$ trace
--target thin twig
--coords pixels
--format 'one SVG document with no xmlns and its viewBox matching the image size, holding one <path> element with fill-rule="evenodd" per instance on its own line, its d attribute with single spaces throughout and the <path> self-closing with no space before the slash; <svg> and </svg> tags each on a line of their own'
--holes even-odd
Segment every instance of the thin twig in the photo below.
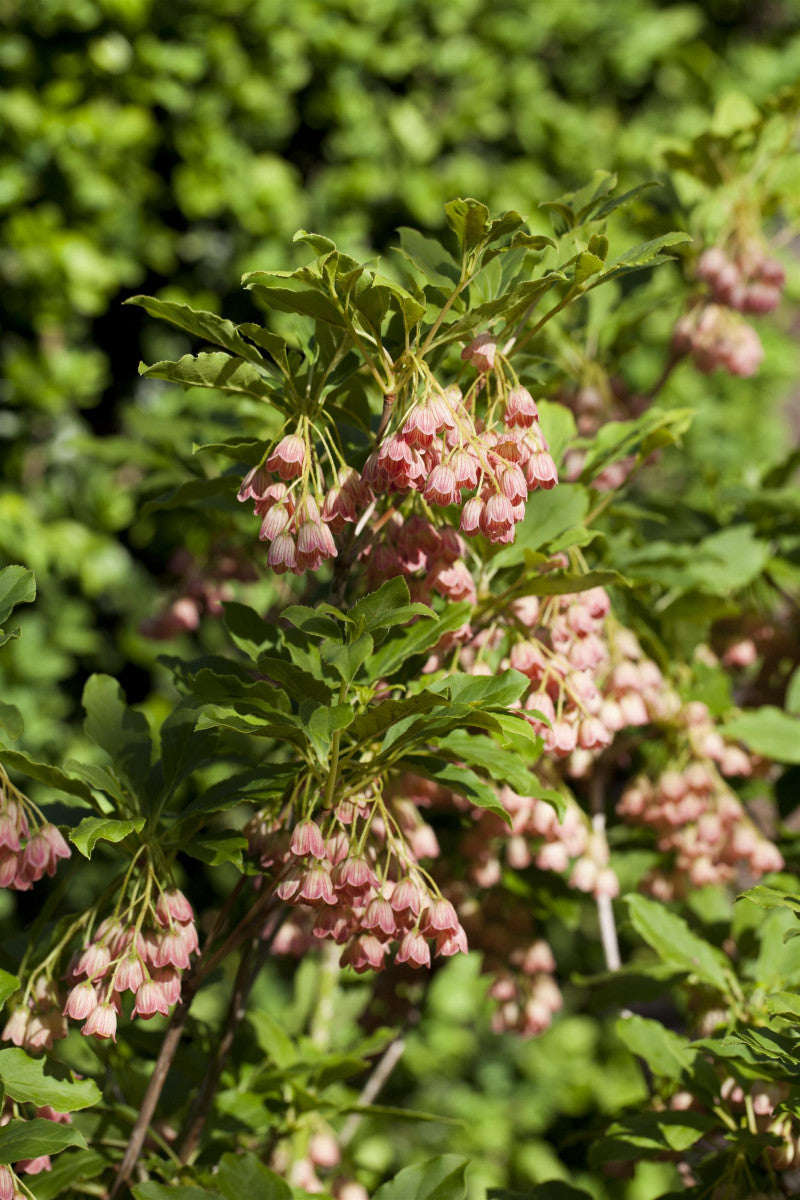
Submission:
<svg viewBox="0 0 800 1200">
<path fill-rule="evenodd" d="M 621 961 L 612 901 L 608 895 L 598 895 L 596 901 L 601 940 L 607 970 L 613 972 L 620 969 Z M 596 764 L 589 783 L 589 792 L 592 828 L 594 832 L 606 841 L 605 787 L 608 776 L 608 766 L 601 761 Z"/>
<path fill-rule="evenodd" d="M 246 1011 L 248 996 L 255 979 L 256 972 L 252 971 L 251 961 L 259 940 L 253 936 L 243 947 L 231 994 L 225 1027 L 212 1062 L 205 1073 L 203 1081 L 190 1110 L 178 1146 L 178 1155 L 182 1164 L 186 1164 L 193 1155 L 199 1143 L 213 1097 L 237 1031 Z"/>
<path fill-rule="evenodd" d="M 243 950 L 232 991 L 224 1033 L 218 1045 L 214 1059 L 205 1076 L 203 1084 L 187 1118 L 179 1144 L 178 1153 L 182 1163 L 186 1164 L 195 1152 L 207 1120 L 210 1106 L 239 1028 L 247 1012 L 247 1003 L 251 992 L 270 952 L 274 941 L 289 911 L 285 907 L 278 915 L 267 937 L 254 936 Z"/>
<path fill-rule="evenodd" d="M 181 997 L 174 1009 L 152 1074 L 148 1083 L 130 1139 L 109 1195 L 109 1200 L 117 1200 L 127 1183 L 136 1164 L 182 1036 L 193 1000 L 201 984 L 223 959 L 239 945 L 249 933 L 254 920 L 265 918 L 267 905 L 275 899 L 267 892 L 253 907 L 216 952 L 207 960 L 199 959 L 184 980 Z M 216 932 L 220 924 L 219 917 L 212 932 Z M 210 937 L 204 950 L 210 949 Z"/>
<path fill-rule="evenodd" d="M 392 1073 L 403 1054 L 406 1043 L 405 1037 L 401 1036 L 389 1043 L 361 1092 L 357 1102 L 361 1108 L 372 1104 Z M 363 1118 L 363 1112 L 352 1112 L 343 1127 L 338 1139 L 341 1148 L 345 1148 L 353 1138 Z"/>
</svg>

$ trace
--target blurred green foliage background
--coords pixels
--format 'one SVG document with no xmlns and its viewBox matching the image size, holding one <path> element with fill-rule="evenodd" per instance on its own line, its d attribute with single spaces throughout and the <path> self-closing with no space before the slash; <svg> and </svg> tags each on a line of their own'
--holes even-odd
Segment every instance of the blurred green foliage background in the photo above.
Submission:
<svg viewBox="0 0 800 1200">
<path fill-rule="evenodd" d="M 800 77 L 800 6 L 795 0 L 671 2 L 645 0 L 167 0 L 0 0 L 0 440 L 4 461 L 0 509 L 0 559 L 32 566 L 40 583 L 38 602 L 20 615 L 24 637 L 5 648 L 3 698 L 20 706 L 26 718 L 26 746 L 60 758 L 83 745 L 75 719 L 84 678 L 95 669 L 118 675 L 131 701 L 164 710 L 170 692 L 155 659 L 163 648 L 139 629 L 177 585 L 176 551 L 186 547 L 205 571 L 235 545 L 251 541 L 250 521 L 227 499 L 197 511 L 140 516 L 143 498 L 163 491 L 178 458 L 193 472 L 191 446 L 226 431 L 226 413 L 216 399 L 138 382 L 137 365 L 190 347 L 122 301 L 138 291 L 191 301 L 240 320 L 251 315 L 237 281 L 246 269 L 290 266 L 298 259 L 290 237 L 299 226 L 322 231 L 356 254 L 386 249 L 398 224 L 439 229 L 443 201 L 462 194 L 531 214 L 533 228 L 549 228 L 536 204 L 583 183 L 594 168 L 612 169 L 630 186 L 662 173 L 661 145 L 702 132 L 719 99 L 734 90 L 758 105 Z M 569 1118 L 590 1129 L 593 1116 L 635 1099 L 640 1082 L 631 1058 L 591 1019 L 572 1015 L 537 1043 L 522 1045 L 486 1034 L 481 999 L 484 987 L 467 961 L 442 971 L 425 1002 L 428 1021 L 413 1035 L 389 1099 L 462 1117 L 467 1132 L 436 1126 L 363 1126 L 355 1145 L 362 1166 L 376 1180 L 420 1154 L 465 1149 L 481 1161 L 473 1182 L 519 1187 L 564 1170 L 551 1147 L 564 1140 L 579 1179 L 584 1145 L 570 1149 Z M 681 480 L 701 508 L 718 506 L 720 491 L 784 452 L 793 351 L 784 335 L 766 333 L 767 360 L 742 406 L 726 404 L 730 381 L 678 372 L 671 396 L 699 408 Z M 672 1168 L 648 1167 L 624 1195 L 642 1200 L 670 1186 Z M 660 283 L 665 309 L 655 330 L 662 346 L 671 321 L 668 272 Z M 658 372 L 645 344 L 636 365 L 644 381 Z M 213 621 L 198 634 L 208 647 L 221 643 Z"/>
</svg>

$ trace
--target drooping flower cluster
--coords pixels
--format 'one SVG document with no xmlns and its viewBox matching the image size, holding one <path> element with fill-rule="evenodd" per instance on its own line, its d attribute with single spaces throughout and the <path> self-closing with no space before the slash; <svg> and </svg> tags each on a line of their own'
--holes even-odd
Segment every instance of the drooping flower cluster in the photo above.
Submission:
<svg viewBox="0 0 800 1200">
<path fill-rule="evenodd" d="M 705 374 L 721 368 L 738 377 L 750 377 L 757 371 L 763 357 L 763 347 L 756 331 L 728 308 L 715 304 L 702 304 L 678 319 L 673 335 L 672 346 L 675 354 L 689 354 L 698 370 Z"/>
<path fill-rule="evenodd" d="M 44 874 L 54 876 L 59 860 L 70 857 L 71 851 L 57 827 L 46 820 L 32 802 L 11 783 L 2 767 L 0 767 L 0 886 L 19 891 L 29 890 Z"/>
<path fill-rule="evenodd" d="M 508 366 L 490 334 L 481 334 L 466 347 L 462 355 L 479 373 L 465 394 L 457 384 L 441 387 L 420 362 L 396 395 L 386 396 L 387 424 L 360 474 L 351 466 L 332 462 L 328 438 L 306 417 L 293 432 L 284 435 L 263 463 L 247 473 L 238 494 L 239 501 L 255 500 L 255 513 L 263 520 L 259 537 L 269 543 L 268 564 L 276 573 L 312 571 L 339 553 L 333 535 L 358 522 L 377 495 L 420 495 L 419 509 L 461 507 L 460 532 L 468 536 L 483 534 L 492 542 L 509 543 L 525 511 L 525 501 L 531 489 L 555 487 L 559 476 L 541 429 L 535 400 L 523 385 L 507 382 Z M 322 457 L 327 458 L 333 484 L 326 480 Z"/>
<path fill-rule="evenodd" d="M 761 314 L 773 311 L 778 305 L 785 283 L 785 273 L 780 263 L 767 256 L 761 243 L 752 239 L 734 247 L 731 255 L 717 245 L 703 251 L 698 262 L 697 271 L 698 278 L 709 284 L 714 302 L 744 313 Z"/>
<path fill-rule="evenodd" d="M 336 483 L 326 491 L 318 464 L 310 449 L 300 436 L 296 434 L 283 437 L 264 465 L 249 471 L 238 493 L 238 500 L 255 499 L 255 514 L 263 518 L 258 538 L 269 543 L 267 560 L 270 568 L 280 575 L 289 571 L 299 576 L 307 570 L 317 570 L 325 560 L 337 557 L 338 552 L 331 530 L 356 521 L 371 498 L 357 472 L 344 466 L 339 472 Z M 281 478 L 276 481 L 270 472 L 276 472 Z"/>
<path fill-rule="evenodd" d="M 625 790 L 616 811 L 629 822 L 649 826 L 655 830 L 657 848 L 672 858 L 672 868 L 654 870 L 646 877 L 643 886 L 663 900 L 686 894 L 687 888 L 732 882 L 738 866 L 745 865 L 755 878 L 783 868 L 783 858 L 773 843 L 762 835 L 747 815 L 740 801 L 709 762 L 694 759 L 681 771 L 673 769 L 663 772 L 654 783 L 644 777 L 637 778 Z"/>
<path fill-rule="evenodd" d="M 431 829 L 422 821 L 414 806 L 384 801 L 375 795 L 341 802 L 320 826 L 309 816 L 296 824 L 289 839 L 276 823 L 259 814 L 247 827 L 251 851 L 271 875 L 276 895 L 311 920 L 311 934 L 316 938 L 330 938 L 343 947 L 341 962 L 359 972 L 383 969 L 390 954 L 396 963 L 415 967 L 430 966 L 432 955 L 447 956 L 467 950 L 466 937 L 452 904 L 438 893 L 429 876 L 419 867 L 419 859 L 438 855 L 438 845 Z M 291 949 L 304 934 L 305 923 L 282 928 L 276 948 Z"/>
<path fill-rule="evenodd" d="M 523 704 L 533 729 L 542 736 L 547 754 L 559 760 L 578 752 L 595 752 L 609 745 L 615 733 L 627 727 L 644 725 L 675 710 L 676 702 L 655 662 L 645 658 L 635 637 L 609 620 L 610 600 L 602 587 L 583 592 L 553 597 L 540 604 L 535 596 L 516 601 L 512 611 L 516 626 L 507 664 L 528 677 L 532 684 Z M 580 773 L 581 764 L 591 760 L 578 753 L 572 760 L 573 774 Z"/>
<path fill-rule="evenodd" d="M 27 1189 L 22 1190 L 16 1177 L 21 1174 L 34 1175 L 51 1170 L 52 1166 L 50 1155 L 46 1154 L 34 1158 L 17 1161 L 12 1167 L 4 1165 L 0 1166 L 0 1200 L 25 1200 Z M 72 1118 L 70 1114 L 59 1112 L 49 1104 L 35 1108 L 34 1117 L 60 1124 L 72 1124 Z M 0 1120 L 0 1127 L 7 1125 L 12 1121 L 20 1121 L 20 1115 L 15 1104 L 7 1098 Z"/>
<path fill-rule="evenodd" d="M 558 482 L 558 472 L 539 424 L 537 407 L 529 391 L 519 383 L 507 388 L 503 374 L 495 371 L 499 355 L 496 343 L 487 333 L 473 340 L 461 355 L 475 366 L 480 373 L 465 395 L 457 384 L 442 388 L 432 378 L 404 404 L 399 404 L 380 445 L 365 464 L 364 477 L 374 492 L 419 493 L 428 505 L 446 508 L 461 506 L 460 531 L 467 536 L 482 534 L 494 543 L 513 542 L 515 525 L 524 517 L 527 494 L 537 488 L 551 489 Z M 475 409 L 481 396 L 486 414 L 479 417 Z"/>
<path fill-rule="evenodd" d="M 454 601 L 468 600 L 473 604 L 477 598 L 474 580 L 464 558 L 466 551 L 464 540 L 450 525 L 436 527 L 426 518 L 416 513 L 405 519 L 395 511 L 384 526 L 381 537 L 368 542 L 359 556 L 365 567 L 365 576 L 369 587 L 377 587 L 388 579 L 401 575 L 407 578 L 414 599 L 428 603 L 434 593 Z"/>
<path fill-rule="evenodd" d="M 160 893 L 153 912 L 133 923 L 114 918 L 103 921 L 94 937 L 72 963 L 68 977 L 72 984 L 64 1008 L 64 1016 L 84 1022 L 81 1032 L 86 1036 L 115 1040 L 118 1017 L 122 1012 L 122 996 L 127 991 L 135 996 L 131 1016 L 147 1020 L 157 1014 L 166 1016 L 181 996 L 181 973 L 189 966 L 190 956 L 198 950 L 198 939 L 191 905 L 181 891 L 173 889 Z"/>
</svg>

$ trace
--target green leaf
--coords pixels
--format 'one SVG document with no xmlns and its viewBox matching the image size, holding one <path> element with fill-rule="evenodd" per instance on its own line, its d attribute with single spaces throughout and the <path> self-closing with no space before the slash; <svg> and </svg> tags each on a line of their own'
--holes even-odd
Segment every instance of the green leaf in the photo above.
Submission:
<svg viewBox="0 0 800 1200">
<path fill-rule="evenodd" d="M 162 723 L 159 734 L 163 783 L 163 794 L 168 795 L 195 770 L 212 759 L 217 746 L 218 739 L 215 731 L 195 729 L 201 710 L 195 698 L 190 696 L 183 698 Z"/>
<path fill-rule="evenodd" d="M 259 671 L 270 680 L 283 685 L 296 700 L 313 699 L 323 704 L 329 703 L 332 695 L 331 689 L 312 675 L 294 663 L 271 655 L 263 655 L 258 660 Z"/>
<path fill-rule="evenodd" d="M 35 1184 L 35 1200 L 62 1200 L 66 1196 L 76 1194 L 68 1185 L 95 1178 L 106 1169 L 107 1163 L 104 1157 L 92 1150 L 68 1149 L 52 1163 L 50 1170 L 37 1176 Z"/>
<path fill-rule="evenodd" d="M 518 795 L 529 797 L 536 795 L 541 786 L 538 780 L 529 770 L 525 760 L 517 750 L 505 749 L 490 737 L 478 733 L 472 734 L 464 730 L 456 729 L 437 742 L 440 749 L 469 765 L 482 771 L 498 784 L 508 784 Z M 531 744 L 528 762 L 533 764 L 538 756 Z M 526 728 L 531 729 L 527 722 L 520 721 Z"/>
<path fill-rule="evenodd" d="M 730 965 L 722 952 L 694 933 L 683 919 L 667 909 L 663 904 L 640 895 L 625 896 L 631 921 L 636 931 L 656 952 L 661 960 L 684 973 L 692 974 L 724 994 L 729 992 Z"/>
<path fill-rule="evenodd" d="M 21 565 L 13 564 L 0 570 L 0 625 L 4 624 L 14 607 L 18 604 L 32 602 L 36 596 L 36 585 L 33 571 Z"/>
<path fill-rule="evenodd" d="M 559 1180 L 550 1180 L 536 1185 L 524 1192 L 515 1192 L 500 1188 L 490 1188 L 487 1192 L 487 1200 L 592 1200 L 590 1193 Z"/>
<path fill-rule="evenodd" d="M 528 678 L 514 669 L 509 669 L 492 676 L 479 676 L 462 673 L 456 674 L 432 684 L 430 690 L 449 692 L 452 703 L 476 706 L 480 708 L 508 708 L 523 695 L 530 685 Z"/>
<path fill-rule="evenodd" d="M 614 462 L 635 454 L 643 458 L 662 446 L 677 443 L 691 425 L 695 412 L 687 408 L 666 410 L 650 409 L 634 420 L 626 421 L 609 421 L 602 425 L 592 442 L 587 453 L 581 475 L 582 481 L 589 482 Z"/>
<path fill-rule="evenodd" d="M 223 604 L 224 622 L 235 644 L 253 660 L 257 661 L 265 646 L 274 646 L 276 639 L 276 630 L 274 624 L 268 624 L 253 608 L 241 603 L 228 601 Z"/>
<path fill-rule="evenodd" d="M 269 308 L 273 310 L 307 316 L 341 330 L 347 330 L 347 323 L 338 306 L 327 296 L 320 291 L 303 288 L 294 288 L 285 286 L 288 281 L 287 277 L 277 272 L 255 271 L 243 276 L 243 285 L 249 289 Z"/>
<path fill-rule="evenodd" d="M 326 642 L 321 647 L 321 658 L 335 669 L 346 684 L 352 683 L 361 667 L 374 649 L 374 642 L 369 633 L 364 632 L 351 642 L 344 643 Z"/>
<path fill-rule="evenodd" d="M 226 1200 L 291 1200 L 292 1192 L 288 1184 L 276 1174 L 261 1163 L 253 1153 L 237 1154 L 228 1153 L 223 1155 L 213 1179 L 214 1184 Z"/>
<path fill-rule="evenodd" d="M 408 754 L 402 760 L 402 766 L 451 790 L 470 802 L 474 807 L 494 812 L 510 825 L 511 820 L 493 788 L 489 786 L 470 768 L 456 765 L 445 760 L 428 754 Z"/>
<path fill-rule="evenodd" d="M 4 970 L 0 970 L 0 1011 L 1 1011 L 7 999 L 17 991 L 21 985 L 18 978 Z"/>
<path fill-rule="evenodd" d="M 527 498 L 525 518 L 517 528 L 515 542 L 499 551 L 491 560 L 493 567 L 503 567 L 521 564 L 524 560 L 524 552 L 538 550 L 572 529 L 582 526 L 589 509 L 589 497 L 585 488 L 578 484 L 567 483 L 550 490 L 536 490 Z"/>
<path fill-rule="evenodd" d="M 418 622 L 400 632 L 395 633 L 370 657 L 368 669 L 373 679 L 390 678 L 410 659 L 420 654 L 429 652 L 445 634 L 459 628 L 469 617 L 472 608 L 467 601 L 448 605 L 440 617 L 435 621 Z"/>
<path fill-rule="evenodd" d="M 211 836 L 192 840 L 190 844 L 182 845 L 182 849 L 189 855 L 211 866 L 219 866 L 225 863 L 230 863 L 241 868 L 243 854 L 247 848 L 247 838 L 234 831 L 225 831 Z"/>
<path fill-rule="evenodd" d="M 408 622 L 414 616 L 419 615 L 429 618 L 435 618 L 436 614 L 428 605 L 410 602 L 410 595 L 407 583 L 401 575 L 385 582 L 381 587 L 365 596 L 354 605 L 348 614 L 357 625 L 361 624 L 367 632 Z"/>
<path fill-rule="evenodd" d="M 67 1068 L 45 1059 L 29 1057 L 22 1049 L 12 1047 L 0 1050 L 0 1080 L 8 1096 L 20 1103 L 29 1102 L 41 1107 L 50 1104 L 58 1111 L 69 1113 L 90 1107 L 101 1100 L 102 1094 L 92 1079 L 74 1080 Z"/>
<path fill-rule="evenodd" d="M 523 280 L 496 298 L 470 308 L 464 316 L 451 323 L 444 326 L 433 342 L 434 347 L 447 344 L 455 340 L 469 338 L 478 330 L 484 328 L 488 322 L 501 319 L 508 325 L 520 318 L 525 311 L 549 289 L 566 278 L 561 272 L 550 272 L 536 279 Z"/>
<path fill-rule="evenodd" d="M 16 739 L 24 732 L 24 720 L 18 708 L 14 705 L 0 701 L 0 724 L 7 732 L 9 737 Z"/>
<path fill-rule="evenodd" d="M 348 727 L 354 721 L 355 713 L 351 705 L 343 703 L 330 706 L 318 705 L 312 707 L 311 703 L 301 706 L 300 716 L 309 738 L 314 745 L 321 760 L 326 762 L 331 740 L 334 733 Z"/>
<path fill-rule="evenodd" d="M 401 227 L 398 231 L 401 243 L 399 251 L 419 272 L 428 282 L 448 294 L 452 292 L 459 281 L 460 273 L 458 266 L 445 248 L 435 239 L 428 237 L 409 227 Z"/>
<path fill-rule="evenodd" d="M 607 263 L 604 270 L 592 286 L 596 286 L 611 276 L 653 265 L 669 260 L 672 256 L 665 256 L 660 253 L 663 249 L 692 242 L 692 236 L 678 231 L 665 234 L 630 248 L 619 257 Z"/>
<path fill-rule="evenodd" d="M 243 323 L 238 327 L 241 332 L 270 354 L 280 370 L 287 378 L 291 373 L 291 368 L 288 357 L 287 346 L 285 339 L 261 326 L 254 323 Z"/>
<path fill-rule="evenodd" d="M 88 737 L 111 757 L 116 769 L 127 778 L 135 793 L 142 793 L 149 772 L 153 749 L 148 722 L 144 715 L 128 708 L 118 682 L 109 675 L 94 674 L 88 679 L 83 692 L 83 704 L 86 714 L 84 729 Z"/>
<path fill-rule="evenodd" d="M 485 204 L 472 198 L 454 200 L 444 205 L 445 219 L 455 234 L 462 251 L 466 256 L 483 243 L 487 237 L 489 222 L 489 211 Z"/>
<path fill-rule="evenodd" d="M 556 248 L 557 244 L 555 240 L 545 235 L 533 235 L 525 231 L 519 230 L 512 237 L 510 245 L 512 249 L 519 247 L 539 252 L 549 247 Z"/>
<path fill-rule="evenodd" d="M 120 842 L 132 832 L 140 832 L 145 826 L 145 817 L 128 820 L 98 817 L 85 817 L 76 828 L 69 832 L 69 839 L 84 856 L 89 859 L 98 840 L 102 840 L 114 843 Z"/>
<path fill-rule="evenodd" d="M 83 782 L 70 776 L 67 772 L 49 764 L 38 762 L 22 752 L 0 747 L 0 760 L 6 765 L 54 789 L 79 798 L 96 808 L 96 804 L 91 789 Z"/>
<path fill-rule="evenodd" d="M 766 1007 L 769 1012 L 776 1015 L 784 1015 L 793 1018 L 796 1024 L 796 1018 L 800 1018 L 800 994 L 780 991 L 769 995 L 766 999 Z"/>
<path fill-rule="evenodd" d="M 722 730 L 726 736 L 740 740 L 752 751 L 779 762 L 800 763 L 800 717 L 792 716 L 773 706 L 765 706 L 742 713 L 725 724 Z"/>
<path fill-rule="evenodd" d="M 192 1185 L 187 1186 L 170 1184 L 164 1185 L 153 1182 L 149 1182 L 135 1185 L 131 1189 L 135 1200 L 223 1200 L 219 1192 Z"/>
<path fill-rule="evenodd" d="M 82 1135 L 74 1128 L 43 1119 L 34 1119 L 29 1121 L 15 1120 L 0 1129 L 0 1164 L 10 1164 L 26 1159 L 55 1154 L 69 1146 L 87 1147 Z"/>
<path fill-rule="evenodd" d="M 175 326 L 204 340 L 220 346 L 234 354 L 259 365 L 263 365 L 262 356 L 242 338 L 233 322 L 203 310 L 196 310 L 187 305 L 146 296 L 140 295 L 128 299 L 123 303 L 141 306 L 152 317 L 164 320 Z"/>
<path fill-rule="evenodd" d="M 256 367 L 240 358 L 221 352 L 202 352 L 196 355 L 186 354 L 176 361 L 166 360 L 157 362 L 149 366 L 141 362 L 138 373 L 143 377 L 160 379 L 189 387 L 209 388 L 241 395 L 249 395 L 261 400 L 266 399 L 276 403 L 278 396 L 273 386 L 264 379 Z"/>
<path fill-rule="evenodd" d="M 595 254 L 587 251 L 579 253 L 577 260 L 575 270 L 575 283 L 580 285 L 603 269 L 604 265 L 603 259 Z"/>
<path fill-rule="evenodd" d="M 144 518 L 155 512 L 182 507 L 196 508 L 198 502 L 221 497 L 226 497 L 232 500 L 235 494 L 234 480 L 229 476 L 217 476 L 210 478 L 193 478 L 182 483 L 170 492 L 166 492 L 146 502 L 139 511 L 139 517 Z"/>
<path fill-rule="evenodd" d="M 357 741 L 365 743 L 377 738 L 396 723 L 409 717 L 428 712 L 437 707 L 449 705 L 449 700 L 444 696 L 437 695 L 426 689 L 419 693 L 403 699 L 389 699 L 369 706 L 366 711 L 357 715 L 350 728 L 353 736 Z"/>
<path fill-rule="evenodd" d="M 391 1180 L 379 1187 L 373 1196 L 373 1200 L 463 1200 L 466 1195 L 465 1173 L 468 1160 L 460 1156 L 447 1154 L 404 1168 Z"/>
<path fill-rule="evenodd" d="M 800 895 L 791 893 L 762 884 L 759 884 L 738 896 L 736 900 L 747 899 L 764 909 L 787 908 L 800 914 Z"/>
<path fill-rule="evenodd" d="M 650 1070 L 669 1079 L 680 1080 L 691 1068 L 694 1056 L 691 1050 L 689 1041 L 666 1027 L 661 1022 L 630 1014 L 617 1020 L 615 1028 L 618 1036 L 632 1053 L 645 1060 Z"/>
<path fill-rule="evenodd" d="M 644 1112 L 630 1115 L 610 1126 L 607 1135 L 592 1145 L 589 1156 L 591 1164 L 597 1166 L 610 1162 L 631 1160 L 635 1161 L 650 1157 L 661 1157 L 665 1151 L 680 1152 L 687 1150 L 712 1130 L 719 1126 L 716 1120 L 704 1114 L 684 1111 L 680 1112 Z"/>
</svg>

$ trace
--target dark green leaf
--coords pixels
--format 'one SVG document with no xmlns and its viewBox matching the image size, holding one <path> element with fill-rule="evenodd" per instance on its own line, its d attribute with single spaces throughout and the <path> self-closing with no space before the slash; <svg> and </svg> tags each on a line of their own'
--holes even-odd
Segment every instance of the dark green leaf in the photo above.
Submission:
<svg viewBox="0 0 800 1200">
<path fill-rule="evenodd" d="M 123 303 L 137 305 L 145 309 L 150 316 L 164 320 L 197 337 L 220 346 L 236 355 L 259 365 L 263 365 L 263 358 L 241 336 L 233 322 L 206 311 L 194 309 L 187 305 L 141 295 L 129 298 Z"/>
<path fill-rule="evenodd" d="M 679 1081 L 691 1068 L 694 1055 L 691 1050 L 689 1041 L 666 1027 L 660 1022 L 632 1014 L 618 1020 L 615 1027 L 617 1034 L 631 1052 L 644 1059 L 655 1074 Z"/>
<path fill-rule="evenodd" d="M 214 1185 L 227 1200 L 291 1200 L 292 1193 L 288 1184 L 265 1166 L 252 1153 L 238 1154 L 224 1154 L 213 1178 Z"/>
<path fill-rule="evenodd" d="M 149 366 L 142 362 L 139 367 L 139 374 L 148 378 L 156 378 L 190 387 L 209 388 L 241 395 L 249 395 L 261 400 L 269 400 L 274 403 L 280 398 L 273 387 L 264 379 L 256 367 L 240 358 L 220 352 L 205 352 L 195 355 L 184 355 L 177 361 L 166 360 L 157 362 Z"/>
<path fill-rule="evenodd" d="M 36 594 L 36 585 L 33 572 L 22 565 L 14 564 L 0 570 L 0 625 L 4 624 L 16 605 L 34 601 Z"/>
<path fill-rule="evenodd" d="M 465 1173 L 468 1160 L 456 1155 L 442 1155 L 422 1163 L 404 1168 L 391 1180 L 379 1187 L 373 1196 L 373 1200 L 463 1200 L 466 1194 Z"/>
<path fill-rule="evenodd" d="M 381 587 L 365 596 L 355 604 L 348 614 L 357 625 L 361 623 L 367 632 L 407 622 L 416 614 L 434 619 L 436 614 L 427 604 L 411 604 L 408 586 L 404 578 L 399 576 L 385 582 Z"/>
<path fill-rule="evenodd" d="M 127 820 L 99 817 L 85 817 L 76 829 L 70 830 L 69 838 L 83 856 L 89 859 L 98 840 L 118 843 L 133 832 L 141 832 L 145 823 L 145 817 Z"/>
<path fill-rule="evenodd" d="M 34 1119 L 29 1121 L 15 1120 L 0 1129 L 0 1163 L 9 1164 L 23 1160 L 57 1153 L 69 1146 L 78 1146 L 86 1149 L 86 1143 L 82 1135 L 74 1128 L 43 1119 Z"/>
<path fill-rule="evenodd" d="M 150 767 L 153 749 L 148 722 L 144 715 L 129 708 L 118 682 L 110 676 L 97 674 L 88 679 L 83 692 L 83 705 L 86 712 L 84 727 L 87 736 L 110 756 L 117 770 L 127 778 L 136 794 L 143 790 Z"/>
<path fill-rule="evenodd" d="M 528 678 L 514 669 L 508 669 L 498 674 L 490 676 L 479 676 L 460 673 L 441 680 L 431 686 L 430 690 L 448 692 L 453 703 L 469 705 L 487 709 L 493 707 L 508 708 L 523 695 L 530 685 Z"/>
<path fill-rule="evenodd" d="M 0 1080 L 8 1096 L 19 1103 L 30 1102 L 39 1107 L 51 1104 L 57 1111 L 69 1113 L 90 1107 L 101 1100 L 101 1092 L 92 1079 L 74 1080 L 67 1068 L 40 1058 L 31 1058 L 21 1049 L 12 1047 L 0 1050 Z"/>
<path fill-rule="evenodd" d="M 683 919 L 670 911 L 661 903 L 639 895 L 625 896 L 631 921 L 637 932 L 656 952 L 661 960 L 683 972 L 692 974 L 724 994 L 729 990 L 730 965 L 722 952 L 691 931 Z"/>
<path fill-rule="evenodd" d="M 343 644 L 327 642 L 322 645 L 320 653 L 323 661 L 334 667 L 345 684 L 352 683 L 362 665 L 372 652 L 374 647 L 373 640 L 369 633 L 362 633 L 355 640 Z"/>
<path fill-rule="evenodd" d="M 449 604 L 440 617 L 435 621 L 418 622 L 401 632 L 394 633 L 371 657 L 368 664 L 368 669 L 373 679 L 389 678 L 399 670 L 410 658 L 423 653 L 428 653 L 446 633 L 453 631 L 468 620 L 471 608 L 468 602 Z"/>
<path fill-rule="evenodd" d="M 49 764 L 36 761 L 20 751 L 10 750 L 0 747 L 0 759 L 5 765 L 22 773 L 54 789 L 76 797 L 96 807 L 91 789 L 83 782 L 70 776 L 67 772 Z"/>
<path fill-rule="evenodd" d="M 20 986 L 20 982 L 17 977 L 3 970 L 0 970 L 0 1009 L 1 1011 L 7 999 L 17 991 Z"/>
<path fill-rule="evenodd" d="M 7 732 L 9 737 L 16 739 L 24 732 L 24 723 L 22 715 L 16 706 L 5 702 L 0 702 L 0 724 Z"/>
<path fill-rule="evenodd" d="M 139 516 L 145 518 L 154 512 L 182 507 L 195 508 L 198 502 L 227 496 L 232 501 L 235 494 L 235 483 L 231 477 L 217 476 L 212 478 L 193 478 L 182 483 L 171 492 L 165 493 L 145 503 L 139 511 Z"/>
<path fill-rule="evenodd" d="M 779 762 L 800 763 L 800 717 L 792 716 L 773 706 L 765 706 L 742 713 L 726 723 L 723 729 L 726 736 L 740 740 L 752 751 Z"/>
<path fill-rule="evenodd" d="M 444 205 L 446 222 L 455 234 L 462 252 L 467 256 L 487 239 L 489 221 L 489 211 L 485 204 L 472 198 L 454 200 Z"/>
</svg>

